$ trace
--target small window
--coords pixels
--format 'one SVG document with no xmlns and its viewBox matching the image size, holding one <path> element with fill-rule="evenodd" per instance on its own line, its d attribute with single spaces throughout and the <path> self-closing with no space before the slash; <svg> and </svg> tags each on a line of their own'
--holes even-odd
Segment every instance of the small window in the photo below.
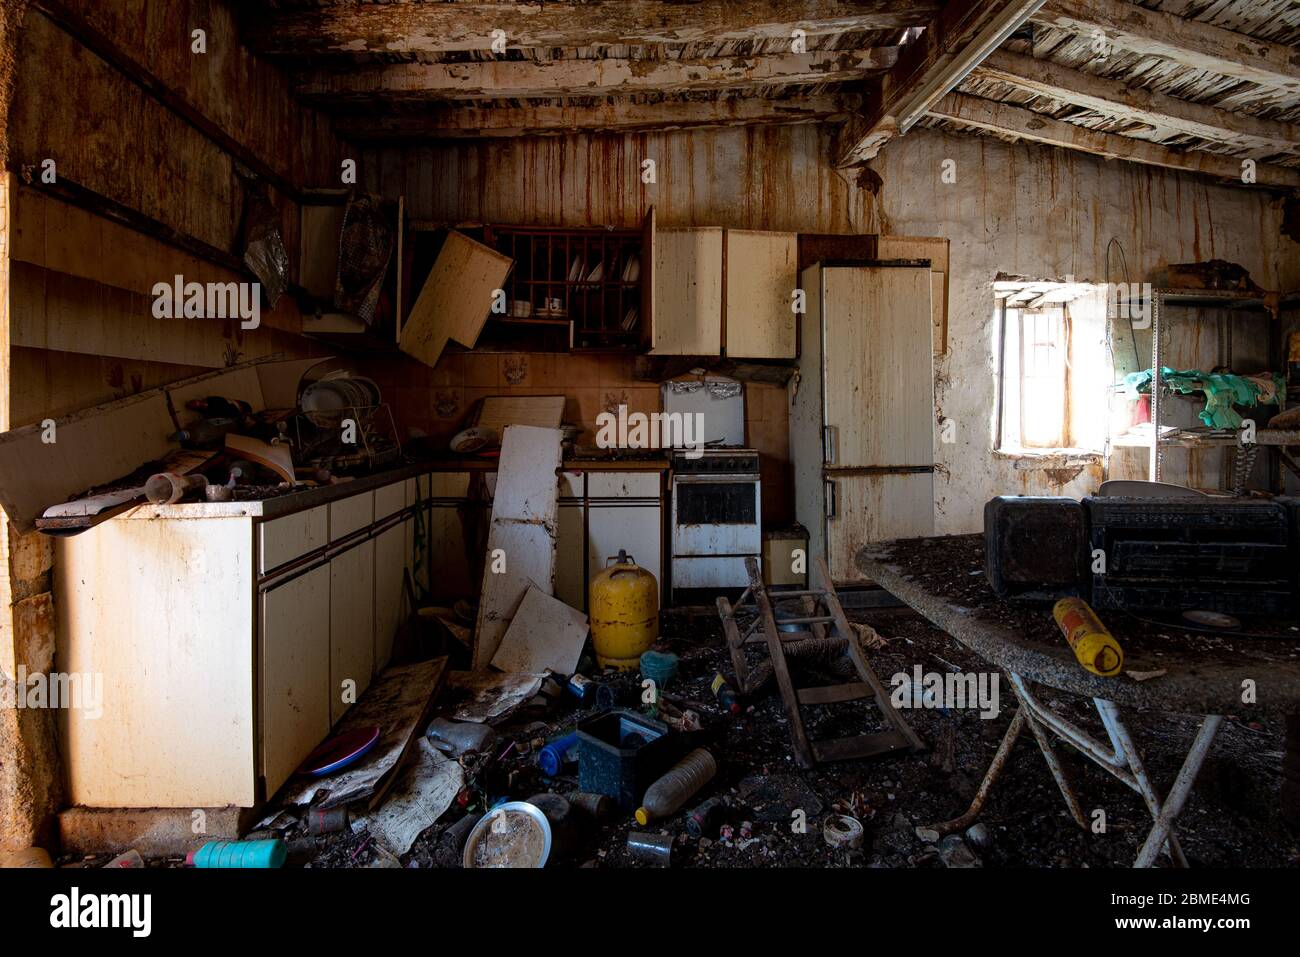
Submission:
<svg viewBox="0 0 1300 957">
<path fill-rule="evenodd" d="M 1015 290 L 1002 290 L 997 324 L 1001 333 L 1000 408 L 998 449 L 1002 452 L 1028 454 L 1067 451 L 1102 451 L 1105 443 L 1110 370 L 1105 347 L 1105 299 L 1099 287 L 1059 283 L 1034 283 Z"/>
</svg>

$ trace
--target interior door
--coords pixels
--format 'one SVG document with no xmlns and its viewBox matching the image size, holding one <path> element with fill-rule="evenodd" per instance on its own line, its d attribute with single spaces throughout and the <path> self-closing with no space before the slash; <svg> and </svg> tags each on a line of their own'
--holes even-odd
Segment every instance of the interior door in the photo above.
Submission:
<svg viewBox="0 0 1300 957">
<path fill-rule="evenodd" d="M 933 394 L 930 269 L 922 267 L 884 266 L 829 267 L 824 271 L 823 300 L 824 333 L 823 372 L 825 413 L 824 456 L 827 468 L 890 468 L 933 465 Z"/>
</svg>

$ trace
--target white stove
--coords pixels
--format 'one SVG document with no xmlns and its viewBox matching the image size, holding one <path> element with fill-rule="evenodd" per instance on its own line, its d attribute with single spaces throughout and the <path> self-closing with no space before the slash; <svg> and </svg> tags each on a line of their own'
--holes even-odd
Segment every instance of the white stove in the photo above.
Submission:
<svg viewBox="0 0 1300 957">
<path fill-rule="evenodd" d="M 671 585 L 674 595 L 678 590 L 742 588 L 749 584 L 744 558 L 761 556 L 761 489 L 759 455 L 754 449 L 719 447 L 692 451 L 677 451 L 672 454 L 671 507 Z"/>
</svg>

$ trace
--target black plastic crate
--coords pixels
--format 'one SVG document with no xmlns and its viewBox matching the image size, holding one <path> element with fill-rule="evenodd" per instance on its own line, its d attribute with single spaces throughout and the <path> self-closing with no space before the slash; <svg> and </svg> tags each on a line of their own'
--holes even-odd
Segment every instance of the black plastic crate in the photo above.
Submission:
<svg viewBox="0 0 1300 957">
<path fill-rule="evenodd" d="M 1066 596 L 1087 596 L 1089 542 L 1085 511 L 1080 502 L 1064 497 L 1000 496 L 986 503 L 984 515 L 987 578 L 998 596 L 1034 600 L 1054 600 Z"/>
<path fill-rule="evenodd" d="M 632 711 L 616 710 L 597 715 L 579 724 L 577 729 L 579 746 L 579 783 L 581 791 L 613 797 L 624 811 L 633 811 L 638 807 L 646 789 L 672 766 L 678 756 L 679 746 L 667 725 Z"/>
<path fill-rule="evenodd" d="M 1172 612 L 1199 609 L 1237 615 L 1250 614 L 1291 617 L 1295 610 L 1294 548 L 1291 511 L 1281 503 L 1214 499 L 1199 501 L 1094 497 L 1085 500 L 1091 531 L 1091 548 L 1105 554 L 1105 569 L 1091 577 L 1094 607 Z"/>
</svg>

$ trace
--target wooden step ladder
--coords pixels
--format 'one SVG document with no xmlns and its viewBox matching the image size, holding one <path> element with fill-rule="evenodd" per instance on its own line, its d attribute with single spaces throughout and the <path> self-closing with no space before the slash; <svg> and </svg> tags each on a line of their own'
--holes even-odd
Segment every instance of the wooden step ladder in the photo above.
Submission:
<svg viewBox="0 0 1300 957">
<path fill-rule="evenodd" d="M 749 665 L 745 655 L 745 644 L 765 642 L 788 717 L 795 759 L 802 768 L 814 768 L 818 763 L 882 756 L 900 751 L 916 752 L 926 750 L 922 741 L 893 706 L 887 692 L 867 662 L 856 635 L 846 620 L 824 560 L 815 560 L 809 590 L 767 593 L 756 558 L 744 559 L 750 584 L 734 606 L 723 596 L 716 600 L 736 676 L 742 693 L 752 693 Z M 844 639 L 858 681 L 841 684 L 802 688 L 794 687 L 785 650 L 808 640 Z M 801 708 L 857 700 L 873 698 L 890 730 L 881 732 L 817 741 L 808 740 Z M 780 624 L 803 626 L 797 631 L 780 631 L 772 604 L 773 599 L 781 601 L 799 598 L 803 615 L 782 618 Z M 743 634 L 737 621 L 739 611 L 758 612 Z"/>
</svg>

